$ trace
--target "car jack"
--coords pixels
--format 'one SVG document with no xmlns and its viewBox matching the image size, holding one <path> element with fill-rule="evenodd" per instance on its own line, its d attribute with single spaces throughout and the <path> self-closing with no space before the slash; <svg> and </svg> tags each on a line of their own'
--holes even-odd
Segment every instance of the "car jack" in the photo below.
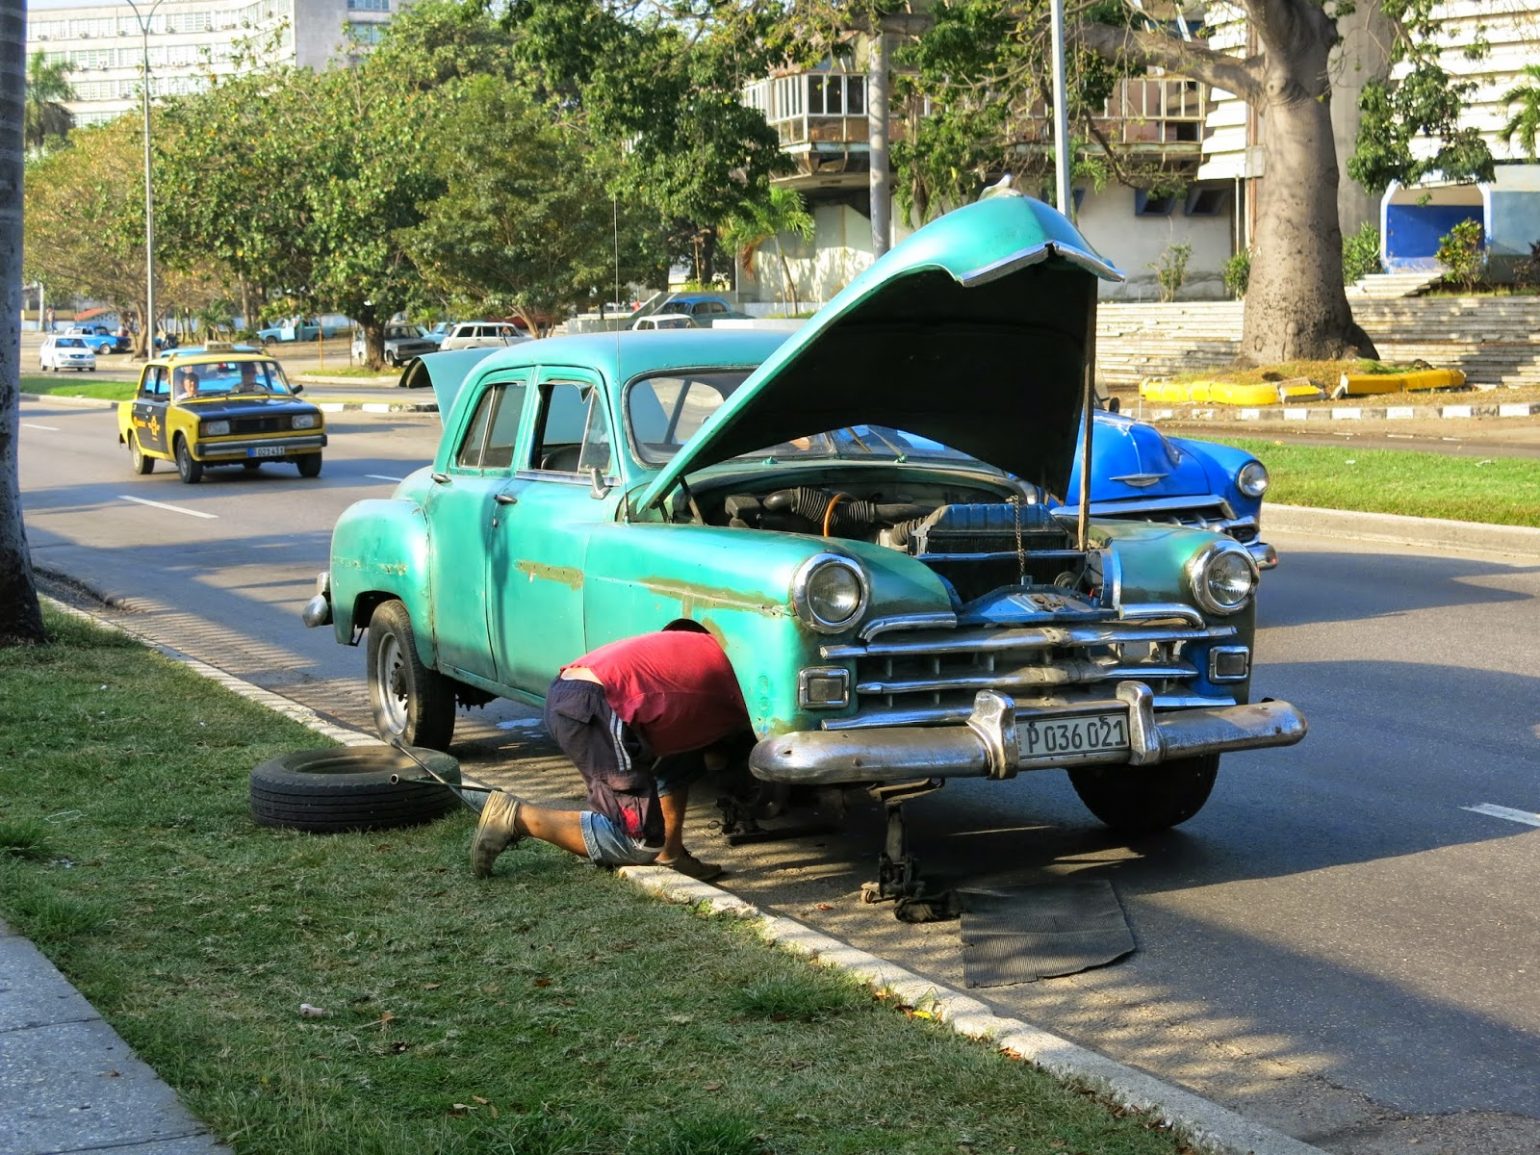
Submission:
<svg viewBox="0 0 1540 1155">
<path fill-rule="evenodd" d="M 919 877 L 917 859 L 908 852 L 903 813 L 903 804 L 939 789 L 942 784 L 934 778 L 918 782 L 892 783 L 871 787 L 869 792 L 884 806 L 887 822 L 884 850 L 879 857 L 878 881 L 862 883 L 861 896 L 863 903 L 873 904 L 893 899 L 895 917 L 901 921 L 915 923 L 941 921 L 957 917 L 960 912 L 957 896 L 953 890 L 929 891 Z"/>
</svg>

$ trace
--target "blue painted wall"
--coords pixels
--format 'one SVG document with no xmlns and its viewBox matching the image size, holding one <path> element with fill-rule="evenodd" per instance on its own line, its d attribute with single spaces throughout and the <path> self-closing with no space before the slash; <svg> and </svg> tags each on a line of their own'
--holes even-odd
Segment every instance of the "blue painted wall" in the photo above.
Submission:
<svg viewBox="0 0 1540 1155">
<path fill-rule="evenodd" d="M 1391 204 L 1386 207 L 1386 232 L 1384 245 L 1387 267 L 1393 271 L 1432 266 L 1441 237 L 1449 233 L 1455 225 L 1465 220 L 1483 221 L 1483 210 L 1481 205 L 1433 205 Z"/>
</svg>

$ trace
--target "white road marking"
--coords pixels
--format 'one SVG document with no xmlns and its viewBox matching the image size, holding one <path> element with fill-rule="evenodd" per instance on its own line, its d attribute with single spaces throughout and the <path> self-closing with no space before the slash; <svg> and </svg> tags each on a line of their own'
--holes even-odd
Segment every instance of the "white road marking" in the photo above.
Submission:
<svg viewBox="0 0 1540 1155">
<path fill-rule="evenodd" d="M 118 495 L 123 500 L 147 506 L 166 510 L 190 516 L 207 519 L 217 519 L 218 515 L 177 506 L 126 495 Z"/>
<path fill-rule="evenodd" d="M 400 482 L 405 478 L 382 475 L 371 475 L 364 475 L 370 479 L 392 482 Z"/>
<path fill-rule="evenodd" d="M 1478 805 L 1461 807 L 1465 810 L 1505 819 L 1535 827 L 1540 827 L 1540 813 L 1528 812 L 1492 804 L 1483 803 Z"/>
<path fill-rule="evenodd" d="M 21 422 L 20 427 L 26 429 L 33 429 L 45 431 L 59 431 L 60 428 L 41 424 L 26 422 Z"/>
</svg>

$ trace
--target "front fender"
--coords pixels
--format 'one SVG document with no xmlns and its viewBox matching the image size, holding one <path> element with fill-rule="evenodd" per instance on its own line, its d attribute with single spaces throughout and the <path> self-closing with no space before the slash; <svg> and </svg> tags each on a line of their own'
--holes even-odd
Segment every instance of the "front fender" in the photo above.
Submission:
<svg viewBox="0 0 1540 1155">
<path fill-rule="evenodd" d="M 333 532 L 330 559 L 333 623 L 338 642 L 356 645 L 358 632 L 367 627 L 370 615 L 379 603 L 390 598 L 400 599 L 419 628 L 415 630 L 420 658 L 431 667 L 435 660 L 429 591 L 428 532 L 423 511 L 416 503 L 391 499 L 365 499 L 345 509 Z"/>
</svg>

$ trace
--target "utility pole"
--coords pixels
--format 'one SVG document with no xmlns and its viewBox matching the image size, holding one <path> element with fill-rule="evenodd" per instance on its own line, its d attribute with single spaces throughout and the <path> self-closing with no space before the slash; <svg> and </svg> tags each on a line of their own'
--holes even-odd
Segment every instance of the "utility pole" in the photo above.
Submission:
<svg viewBox="0 0 1540 1155">
<path fill-rule="evenodd" d="M 151 127 L 150 67 L 148 42 L 151 20 L 163 0 L 157 0 L 142 14 L 137 0 L 124 0 L 132 9 L 141 31 L 143 52 L 142 76 L 145 225 L 146 286 L 145 350 L 147 359 L 154 357 L 156 320 L 154 269 L 154 229 L 153 206 Z"/>
</svg>

